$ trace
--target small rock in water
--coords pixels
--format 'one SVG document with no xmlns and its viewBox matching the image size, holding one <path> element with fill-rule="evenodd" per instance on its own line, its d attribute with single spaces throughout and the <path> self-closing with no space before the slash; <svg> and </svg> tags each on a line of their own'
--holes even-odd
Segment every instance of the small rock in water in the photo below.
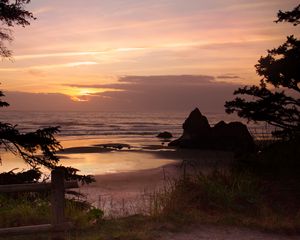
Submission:
<svg viewBox="0 0 300 240">
<path fill-rule="evenodd" d="M 107 149 L 105 148 L 111 149 L 115 149 L 122 150 L 120 149 L 125 148 L 130 149 L 131 147 L 131 146 L 127 144 L 117 143 L 110 143 L 106 144 L 102 144 L 94 145 L 98 147 L 104 148 Z"/>
<path fill-rule="evenodd" d="M 169 132 L 165 131 L 160 133 L 156 136 L 159 138 L 163 138 L 166 139 L 171 138 L 174 136 Z"/>
</svg>

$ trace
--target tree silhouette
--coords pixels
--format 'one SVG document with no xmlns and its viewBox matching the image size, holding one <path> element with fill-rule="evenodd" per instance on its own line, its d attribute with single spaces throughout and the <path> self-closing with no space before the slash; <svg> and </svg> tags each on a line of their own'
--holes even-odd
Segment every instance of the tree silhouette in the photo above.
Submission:
<svg viewBox="0 0 300 240">
<path fill-rule="evenodd" d="M 13 39 L 12 34 L 12 30 L 9 28 L 18 25 L 19 25 L 23 27 L 30 25 L 30 20 L 35 19 L 35 18 L 32 13 L 24 9 L 25 5 L 31 2 L 29 1 L 31 0 L 17 0 L 13 1 L 9 0 L 0 0 L 0 20 L 2 24 L 2 26 L 7 26 L 5 27 L 0 27 L 0 56 L 6 57 L 10 57 L 12 53 L 12 52 L 5 47 L 4 42 L 7 41 L 12 41 Z"/>
<path fill-rule="evenodd" d="M 59 159 L 57 155 L 56 156 L 57 151 L 63 148 L 53 135 L 59 132 L 59 127 L 50 127 L 36 130 L 32 132 L 22 133 L 16 128 L 18 127 L 8 123 L 4 123 L 0 122 L 0 148 L 19 156 L 28 164 L 29 164 L 36 173 L 39 173 L 39 167 L 43 166 L 49 169 L 53 169 L 59 167 L 64 169 L 65 173 L 66 179 L 76 179 L 86 183 L 94 181 L 93 177 L 88 175 L 88 176 L 77 174 L 78 170 L 71 167 L 64 167 L 58 166 Z M 32 13 L 24 9 L 24 6 L 30 2 L 30 0 L 17 0 L 13 1 L 7 0 L 0 0 L 0 23 L 9 27 L 12 27 L 16 25 L 20 25 L 24 27 L 30 24 L 30 20 L 35 19 Z M 5 28 L 0 28 L 0 56 L 5 57 L 10 57 L 12 52 L 5 47 L 3 41 L 8 40 L 12 40 L 12 30 Z M 10 106 L 7 102 L 3 101 L 4 94 L 0 90 L 0 108 Z M 39 174 L 28 174 L 28 176 L 36 177 Z"/>
<path fill-rule="evenodd" d="M 300 4 L 291 11 L 287 11 L 285 12 L 279 11 L 277 15 L 279 19 L 274 22 L 288 22 L 293 23 L 294 27 L 295 26 L 299 24 L 300 24 Z"/>
<path fill-rule="evenodd" d="M 236 112 L 240 117 L 248 119 L 250 121 L 262 121 L 274 126 L 278 129 L 273 132 L 274 135 L 289 139 L 299 135 L 300 131 L 300 69 L 300 41 L 292 35 L 288 37 L 285 43 L 278 47 L 268 51 L 267 56 L 261 58 L 255 66 L 257 74 L 262 77 L 259 86 L 246 86 L 235 91 L 233 95 L 245 95 L 247 99 L 239 97 L 237 97 L 232 101 L 226 101 L 225 106 L 226 112 L 230 114 Z M 295 26 L 300 23 L 300 5 L 290 11 L 285 12 L 279 11 L 277 22 L 287 22 L 291 23 Z"/>
</svg>

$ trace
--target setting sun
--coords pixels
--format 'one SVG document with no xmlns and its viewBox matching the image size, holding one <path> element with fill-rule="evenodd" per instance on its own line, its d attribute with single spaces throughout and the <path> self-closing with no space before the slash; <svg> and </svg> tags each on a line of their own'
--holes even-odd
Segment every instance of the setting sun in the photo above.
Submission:
<svg viewBox="0 0 300 240">
<path fill-rule="evenodd" d="M 75 102 L 88 102 L 91 98 L 92 97 L 98 96 L 102 93 L 113 91 L 115 92 L 117 91 L 121 91 L 121 90 L 110 88 L 102 88 L 104 89 L 98 88 L 84 88 L 76 87 L 72 87 L 63 93 L 68 94 L 66 95 L 70 96 L 71 100 Z"/>
<path fill-rule="evenodd" d="M 67 93 L 70 97 L 72 101 L 79 102 L 85 102 L 89 101 L 89 96 L 94 95 L 92 94 L 100 93 L 105 91 L 105 89 L 101 91 L 101 89 L 95 89 L 81 88 L 83 89 L 72 88 L 69 93 L 69 90 Z"/>
<path fill-rule="evenodd" d="M 87 99 L 82 98 L 85 96 L 72 96 L 71 99 L 72 101 L 79 102 L 86 102 L 89 100 Z"/>
</svg>

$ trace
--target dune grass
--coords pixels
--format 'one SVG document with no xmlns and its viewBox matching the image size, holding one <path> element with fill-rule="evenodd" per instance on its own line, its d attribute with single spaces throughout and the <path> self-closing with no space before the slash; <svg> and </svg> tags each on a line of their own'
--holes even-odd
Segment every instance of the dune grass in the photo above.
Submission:
<svg viewBox="0 0 300 240">
<path fill-rule="evenodd" d="M 199 222 L 204 223 L 225 224 L 259 228 L 265 230 L 284 232 L 300 233 L 300 164 L 299 160 L 300 152 L 300 143 L 299 139 L 294 139 L 290 141 L 275 141 L 263 148 L 256 154 L 247 154 L 243 156 L 239 155 L 233 165 L 228 169 L 217 169 L 205 174 L 200 171 L 189 176 L 185 174 L 179 179 L 172 182 L 169 188 L 164 188 L 156 192 L 153 196 L 153 211 L 150 215 L 182 222 L 182 223 Z"/>
<path fill-rule="evenodd" d="M 156 193 L 154 201 L 155 209 L 161 209 L 160 213 L 155 212 L 155 217 L 177 221 L 183 224 L 193 223 L 197 222 L 202 223 L 209 223 L 251 227 L 259 228 L 264 230 L 290 232 L 300 232 L 300 208 L 297 194 L 293 190 L 282 192 L 281 194 L 277 192 L 278 184 L 261 179 L 251 173 L 248 172 L 236 174 L 216 171 L 208 175 L 200 174 L 194 176 L 186 177 L 174 182 L 174 187 L 166 192 L 164 189 L 161 193 Z M 274 191 L 281 196 L 274 199 L 273 196 Z"/>
<path fill-rule="evenodd" d="M 51 223 L 51 212 L 50 195 L 46 193 L 45 194 L 35 193 L 22 193 L 18 194 L 0 194 L 0 228 L 33 225 Z M 66 220 L 70 221 L 74 224 L 77 229 L 82 229 L 87 227 L 92 224 L 102 220 L 103 216 L 103 211 L 99 209 L 94 208 L 86 202 L 72 199 L 66 199 L 66 205 L 65 210 Z"/>
</svg>

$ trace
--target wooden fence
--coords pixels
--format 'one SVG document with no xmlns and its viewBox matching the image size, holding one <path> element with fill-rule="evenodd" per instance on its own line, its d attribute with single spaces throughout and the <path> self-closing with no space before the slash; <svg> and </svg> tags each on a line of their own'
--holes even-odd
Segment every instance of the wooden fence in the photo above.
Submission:
<svg viewBox="0 0 300 240">
<path fill-rule="evenodd" d="M 0 185 L 0 193 L 26 192 L 39 192 L 44 191 L 51 190 L 51 199 L 52 219 L 51 224 L 36 225 L 7 228 L 0 228 L 0 235 L 7 235 L 31 233 L 44 232 L 50 231 L 57 232 L 64 231 L 71 228 L 72 224 L 65 221 L 64 211 L 65 203 L 65 189 L 75 188 L 79 188 L 77 181 L 65 181 L 64 172 L 62 169 L 56 169 L 51 172 L 51 183 L 20 184 L 4 185 Z"/>
</svg>

